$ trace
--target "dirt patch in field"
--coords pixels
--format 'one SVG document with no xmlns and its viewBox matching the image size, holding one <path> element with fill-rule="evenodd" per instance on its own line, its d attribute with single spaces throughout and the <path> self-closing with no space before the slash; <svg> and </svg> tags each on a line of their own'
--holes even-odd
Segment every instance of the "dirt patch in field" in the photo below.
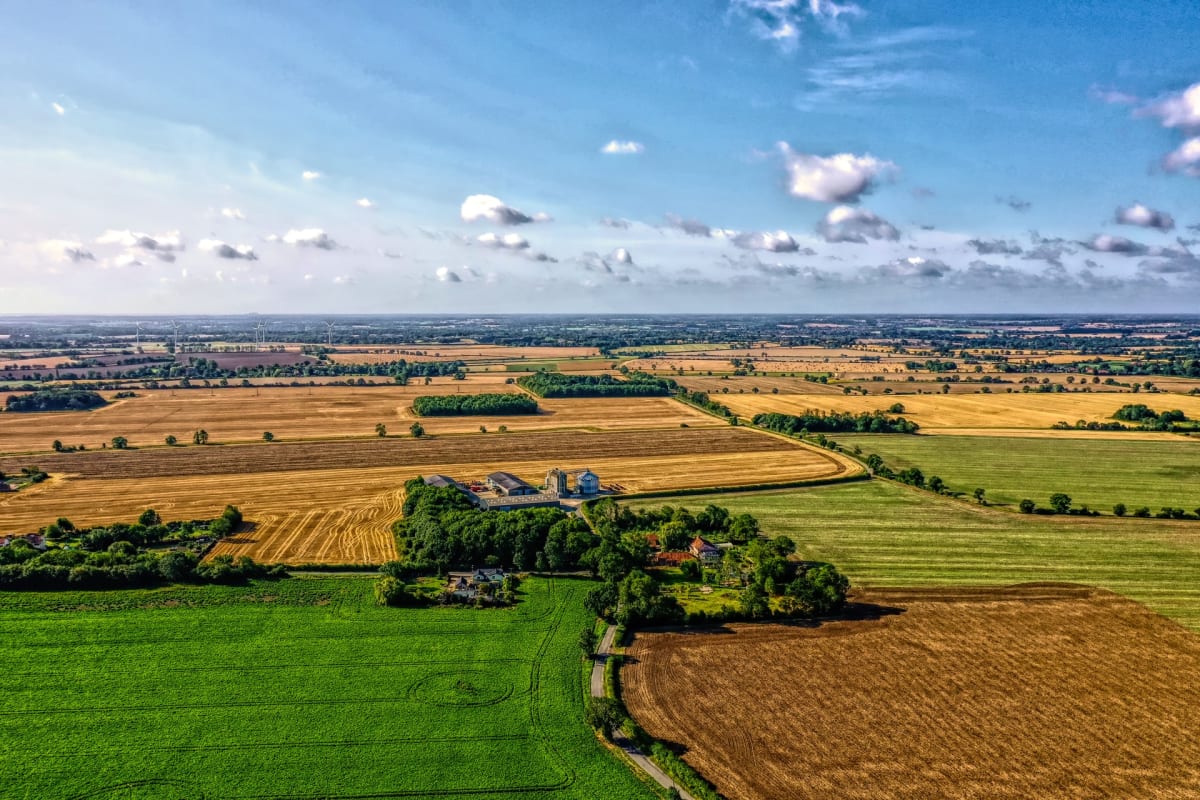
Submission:
<svg viewBox="0 0 1200 800">
<path fill-rule="evenodd" d="M 626 702 L 637 720 L 657 738 L 679 745 L 684 757 L 732 800 L 816 797 L 872 798 L 1183 798 L 1200 796 L 1200 660 L 1200 638 L 1135 602 L 1104 591 L 1069 586 L 1031 585 L 1006 589 L 875 590 L 856 597 L 865 618 L 818 626 L 734 625 L 708 633 L 651 633 L 638 635 L 621 672 Z"/>
</svg>

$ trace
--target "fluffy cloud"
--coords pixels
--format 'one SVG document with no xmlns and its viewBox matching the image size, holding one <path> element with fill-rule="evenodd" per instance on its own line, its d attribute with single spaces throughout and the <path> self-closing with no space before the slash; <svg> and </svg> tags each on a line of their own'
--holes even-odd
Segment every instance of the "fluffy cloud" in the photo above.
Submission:
<svg viewBox="0 0 1200 800">
<path fill-rule="evenodd" d="M 1023 253 L 1023 248 L 1016 242 L 998 239 L 971 239 L 966 243 L 971 247 L 980 255 L 989 255 L 993 254 L 1008 255 L 1019 255 Z"/>
<path fill-rule="evenodd" d="M 322 177 L 322 173 L 318 171 L 305 170 L 301 174 L 302 180 L 309 182 L 314 181 Z"/>
<path fill-rule="evenodd" d="M 305 229 L 291 229 L 281 237 L 275 236 L 267 238 L 273 241 L 281 241 L 286 244 L 301 247 L 310 247 L 325 250 L 335 250 L 339 245 L 321 228 L 307 228 Z"/>
<path fill-rule="evenodd" d="M 217 239 L 203 239 L 197 245 L 201 251 L 210 252 L 220 258 L 229 259 L 257 260 L 257 256 L 254 252 L 252 247 L 245 245 L 231 245 Z"/>
<path fill-rule="evenodd" d="M 778 148 L 783 157 L 789 178 L 788 190 L 793 196 L 828 203 L 845 203 L 857 201 L 862 195 L 871 191 L 880 179 L 893 175 L 898 169 L 894 163 L 878 159 L 870 155 L 858 155 L 843 153 L 827 157 L 795 152 L 786 142 L 779 142 Z"/>
<path fill-rule="evenodd" d="M 1196 83 L 1181 92 L 1170 95 L 1141 109 L 1138 113 L 1142 116 L 1150 116 L 1159 119 L 1164 127 L 1175 128 L 1186 130 L 1200 130 L 1200 83 Z"/>
<path fill-rule="evenodd" d="M 859 6 L 851 2 L 840 3 L 833 0 L 730 0 L 730 14 L 751 20 L 751 33 L 760 39 L 776 44 L 783 53 L 791 53 L 797 49 L 804 25 L 811 20 L 828 29 L 840 29 L 842 17 L 860 17 L 865 13 Z"/>
<path fill-rule="evenodd" d="M 1090 241 L 1080 243 L 1088 249 L 1097 252 L 1117 253 L 1125 255 L 1146 255 L 1150 249 L 1145 245 L 1135 242 L 1123 237 L 1106 234 L 1095 235 Z"/>
<path fill-rule="evenodd" d="M 497 198 L 490 195 L 478 194 L 467 197 L 463 203 L 460 211 L 462 220 L 466 222 L 487 221 L 495 224 L 506 225 L 517 225 L 533 222 L 535 218 L 505 204 Z"/>
<path fill-rule="evenodd" d="M 476 241 L 485 246 L 501 249 L 513 250 L 515 251 L 528 249 L 531 246 L 527 239 L 516 233 L 510 233 L 503 236 L 497 236 L 497 234 L 489 232 L 481 235 L 477 237 Z"/>
<path fill-rule="evenodd" d="M 1067 254 L 1075 254 L 1075 249 L 1063 238 L 1048 238 L 1040 236 L 1036 231 L 1031 231 L 1030 236 L 1033 247 L 1022 257 L 1026 260 L 1040 260 L 1057 267 L 1062 267 L 1062 255 Z"/>
<path fill-rule="evenodd" d="M 95 261 L 95 257 L 81 242 L 66 240 L 47 240 L 40 243 L 39 248 L 47 255 L 58 260 L 67 261 L 74 263 L 78 263 L 82 261 Z"/>
<path fill-rule="evenodd" d="M 437 268 L 435 275 L 438 281 L 446 283 L 458 283 L 462 282 L 462 278 L 454 271 L 444 266 Z"/>
<path fill-rule="evenodd" d="M 602 226 L 619 229 L 629 229 L 633 223 L 629 219 L 619 218 L 603 217 L 600 222 Z"/>
<path fill-rule="evenodd" d="M 57 102 L 52 102 L 51 105 L 52 109 L 56 112 L 57 115 L 62 116 L 66 114 L 66 109 L 62 105 Z"/>
<path fill-rule="evenodd" d="M 895 227 L 879 216 L 865 209 L 858 209 L 847 206 L 838 206 L 828 212 L 817 226 L 818 233 L 828 242 L 835 243 L 841 242 L 865 244 L 868 239 L 895 241 L 899 238 L 899 232 Z"/>
<path fill-rule="evenodd" d="M 785 231 L 781 230 L 773 232 L 748 232 L 737 235 L 732 240 L 735 245 L 745 249 L 772 252 L 794 253 L 800 249 L 799 245 L 791 235 Z"/>
<path fill-rule="evenodd" d="M 176 259 L 174 253 L 186 249 L 178 230 L 156 236 L 128 230 L 121 230 L 109 229 L 96 239 L 96 244 L 115 244 L 130 248 L 142 249 L 153 252 L 156 257 L 163 261 L 172 262 Z"/>
<path fill-rule="evenodd" d="M 1163 159 L 1163 168 L 1168 171 L 1182 173 L 1192 177 L 1200 177 L 1200 137 L 1194 137 L 1184 141 L 1180 146 L 1166 155 Z"/>
<path fill-rule="evenodd" d="M 611 260 L 617 263 L 625 265 L 632 265 L 634 262 L 631 254 L 627 248 L 619 247 L 613 251 L 610 257 Z"/>
<path fill-rule="evenodd" d="M 704 223 L 694 219 L 685 219 L 677 215 L 668 213 L 665 218 L 666 220 L 666 227 L 679 230 L 690 236 L 707 237 L 712 237 L 712 229 Z"/>
<path fill-rule="evenodd" d="M 951 267 L 939 260 L 913 256 L 894 261 L 880 266 L 862 270 L 861 277 L 872 280 L 914 279 L 925 281 L 940 279 L 952 272 Z"/>
<path fill-rule="evenodd" d="M 222 208 L 219 213 L 226 218 L 235 220 L 244 221 L 246 218 L 242 211 L 236 208 Z"/>
<path fill-rule="evenodd" d="M 1128 207 L 1118 207 L 1115 213 L 1115 221 L 1119 224 L 1131 225 L 1156 229 L 1164 232 L 1172 230 L 1175 226 L 1175 221 L 1169 213 L 1151 209 L 1139 203 L 1135 203 Z"/>
<path fill-rule="evenodd" d="M 607 154 L 627 155 L 643 153 L 645 149 L 644 145 L 640 142 L 625 140 L 618 140 L 614 139 L 609 141 L 601 148 L 601 152 Z"/>
<path fill-rule="evenodd" d="M 360 207 L 366 209 L 372 209 L 377 205 L 372 201 L 365 197 L 355 200 L 355 204 Z"/>
</svg>

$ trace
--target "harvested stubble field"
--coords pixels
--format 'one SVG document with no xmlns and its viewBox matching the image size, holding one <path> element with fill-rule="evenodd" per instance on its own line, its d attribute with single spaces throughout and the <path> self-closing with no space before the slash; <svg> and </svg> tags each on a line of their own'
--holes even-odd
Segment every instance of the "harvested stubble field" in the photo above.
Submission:
<svg viewBox="0 0 1200 800">
<path fill-rule="evenodd" d="M 408 385 L 235 388 L 207 390 L 138 390 L 138 397 L 121 400 L 92 412 L 6 413 L 0 416 L 0 448 L 9 453 L 48 451 L 55 438 L 67 445 L 85 444 L 92 451 L 116 436 L 125 436 L 132 446 L 162 445 L 166 435 L 175 435 L 181 443 L 189 443 L 194 430 L 204 428 L 214 443 L 259 441 L 264 431 L 271 431 L 278 440 L 372 436 L 376 422 L 385 424 L 393 434 L 406 434 L 411 423 L 418 420 L 430 434 L 475 432 L 482 425 L 493 431 L 503 424 L 511 431 L 570 429 L 601 431 L 722 425 L 721 421 L 669 398 L 539 399 L 540 412 L 533 415 L 418 418 L 411 410 L 412 401 L 420 395 L 522 391 L 514 385 L 504 384 L 504 374 L 472 374 L 465 382 L 440 377 L 427 386 L 418 380 Z"/>
<path fill-rule="evenodd" d="M 919 424 L 924 432 L 970 428 L 1048 429 L 1057 422 L 1064 421 L 1073 424 L 1078 420 L 1102 422 L 1112 420 L 1112 414 L 1123 405 L 1130 403 L 1145 403 L 1156 410 L 1181 409 L 1191 418 L 1200 417 L 1200 396 L 1093 393 L 1014 393 L 894 396 L 860 395 L 832 396 L 828 394 L 729 394 L 716 398 L 737 413 L 748 417 L 761 412 L 797 413 L 808 409 L 857 412 L 886 411 L 893 403 L 901 402 L 905 410 L 902 416 Z"/>
<path fill-rule="evenodd" d="M 630 492 L 789 482 L 854 474 L 858 465 L 835 455 L 743 429 L 726 427 L 710 430 L 673 429 L 650 433 L 542 433 L 364 441 L 180 448 L 117 452 L 69 454 L 61 464 L 76 473 L 0 499 L 0 526 L 5 530 L 34 530 L 63 515 L 81 526 L 133 520 L 140 511 L 152 506 L 166 519 L 212 518 L 227 502 L 238 505 L 254 528 L 218 545 L 213 554 L 249 555 L 259 561 L 287 563 L 378 563 L 396 556 L 389 526 L 399 515 L 402 482 L 418 475 L 445 473 L 464 479 L 479 479 L 496 470 L 509 470 L 538 485 L 550 467 L 592 467 L 606 484 L 617 483 Z M 89 477 L 81 476 L 87 458 Z"/>
<path fill-rule="evenodd" d="M 602 797 L 633 800 L 655 796 L 599 744 L 583 719 L 582 677 L 576 638 L 588 619 L 581 600 L 586 584 L 532 579 L 522 584 L 522 603 L 510 610 L 379 608 L 371 600 L 371 579 L 292 579 L 243 587 L 206 586 L 102 593 L 0 593 L 0 682 L 6 699 L 0 714 L 0 735 L 5 742 L 37 741 L 37 759 L 11 746 L 0 753 L 0 794 L 7 798 L 118 798 L 130 800 L 395 797 L 587 799 Z"/>
<path fill-rule="evenodd" d="M 522 361 L 547 361 L 595 357 L 599 355 L 597 348 L 569 346 L 560 347 L 548 346 L 513 346 L 478 344 L 398 344 L 393 347 L 379 348 L 360 348 L 340 347 L 329 358 L 336 363 L 382 363 L 403 359 L 410 362 L 425 361 L 450 361 L 461 360 L 468 364 Z"/>
<path fill-rule="evenodd" d="M 708 502 L 724 506 L 734 513 L 749 512 L 759 519 L 765 534 L 790 536 L 797 544 L 800 558 L 833 562 L 859 587 L 935 586 L 994 586 L 1025 582 L 1070 582 L 1102 587 L 1134 599 L 1200 633 L 1200 523 L 1189 521 L 1028 516 L 987 508 L 884 481 L 874 480 L 843 485 L 765 492 L 728 493 L 695 498 L 631 500 L 634 506 L 684 505 L 696 513 Z"/>
<path fill-rule="evenodd" d="M 1123 503 L 1131 510 L 1146 505 L 1156 512 L 1164 506 L 1181 507 L 1191 511 L 1200 506 L 1200 441 L 1160 432 L 1158 441 L 1141 441 L 1110 433 L 1105 438 L 1069 439 L 1008 437 L 857 435 L 836 437 L 844 447 L 860 446 L 864 453 L 878 453 L 895 470 L 918 466 L 927 477 L 937 474 L 954 490 L 969 493 L 976 487 L 985 487 L 989 502 L 1015 505 L 1026 497 L 1046 507 L 1050 493 L 1066 492 L 1077 507 L 1084 504 L 1108 514 L 1115 503 Z"/>
<path fill-rule="evenodd" d="M 625 701 L 638 722 L 659 739 L 688 744 L 684 757 L 732 800 L 816 797 L 875 798 L 1179 798 L 1200 796 L 1200 741 L 1193 735 L 1200 723 L 1200 638 L 1131 601 L 1106 592 L 1077 587 L 1035 585 L 992 590 L 910 590 L 861 592 L 856 601 L 879 618 L 827 623 L 819 626 L 734 625 L 710 633 L 642 633 L 630 648 L 631 663 L 621 669 Z M 681 686 L 705 688 L 679 703 Z"/>
</svg>

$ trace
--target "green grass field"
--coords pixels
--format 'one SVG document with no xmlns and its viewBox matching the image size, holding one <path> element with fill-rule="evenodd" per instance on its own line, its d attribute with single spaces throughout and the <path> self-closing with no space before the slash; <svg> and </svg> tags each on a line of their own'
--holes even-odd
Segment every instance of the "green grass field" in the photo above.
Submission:
<svg viewBox="0 0 1200 800">
<path fill-rule="evenodd" d="M 1064 492 L 1071 496 L 1076 506 L 1083 504 L 1109 514 L 1115 503 L 1124 503 L 1131 510 L 1146 505 L 1156 512 L 1164 506 L 1181 507 L 1193 512 L 1200 504 L 1200 443 L 1191 440 L 1167 441 L 1122 441 L 1118 432 L 1111 439 L 1027 438 L 1005 437 L 868 435 L 839 435 L 832 437 L 846 448 L 861 447 L 864 454 L 877 453 L 895 470 L 917 465 L 927 477 L 938 475 L 954 490 L 969 493 L 977 487 L 985 488 L 990 502 L 1016 504 L 1023 498 L 1033 499 L 1038 505 L 1047 506 L 1050 493 Z"/>
<path fill-rule="evenodd" d="M 624 764 L 603 749 L 583 720 L 583 673 L 576 639 L 589 620 L 581 601 L 586 585 L 568 580 L 528 580 L 523 602 L 513 610 L 385 609 L 372 605 L 370 578 L 320 578 L 256 584 L 248 588 L 196 587 L 105 593 L 0 593 L 0 676 L 5 700 L 0 709 L 0 795 L 9 800 L 64 798 L 168 799 L 399 797 L 492 798 L 654 798 Z"/>
<path fill-rule="evenodd" d="M 632 501 L 637 506 L 685 505 L 694 511 L 711 502 L 726 507 L 733 513 L 754 513 L 767 536 L 790 535 L 797 543 L 800 557 L 832 562 L 858 586 L 1002 585 L 1027 582 L 1073 582 L 1104 587 L 1132 598 L 1200 632 L 1200 523 L 1134 519 L 1029 516 L 984 508 L 880 480 L 773 492 L 741 493 Z"/>
</svg>

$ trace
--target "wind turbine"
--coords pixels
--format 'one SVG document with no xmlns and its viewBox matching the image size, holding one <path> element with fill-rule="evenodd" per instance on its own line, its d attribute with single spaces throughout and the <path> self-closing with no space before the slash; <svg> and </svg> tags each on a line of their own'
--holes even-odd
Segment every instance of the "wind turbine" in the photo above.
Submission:
<svg viewBox="0 0 1200 800">
<path fill-rule="evenodd" d="M 175 355 L 178 355 L 179 351 L 179 341 L 178 336 L 181 325 L 177 321 L 173 320 L 170 323 L 173 330 L 173 338 Z"/>
<path fill-rule="evenodd" d="M 140 348 L 140 334 L 142 331 L 142 323 L 138 322 L 135 322 L 135 347 Z"/>
<path fill-rule="evenodd" d="M 262 322 L 257 322 L 255 325 L 255 351 L 258 351 L 260 338 L 261 337 L 263 346 L 265 346 L 265 331 L 266 325 Z"/>
<path fill-rule="evenodd" d="M 334 322 L 325 322 L 327 329 L 327 343 L 330 348 L 332 348 L 332 335 L 334 328 Z"/>
</svg>

